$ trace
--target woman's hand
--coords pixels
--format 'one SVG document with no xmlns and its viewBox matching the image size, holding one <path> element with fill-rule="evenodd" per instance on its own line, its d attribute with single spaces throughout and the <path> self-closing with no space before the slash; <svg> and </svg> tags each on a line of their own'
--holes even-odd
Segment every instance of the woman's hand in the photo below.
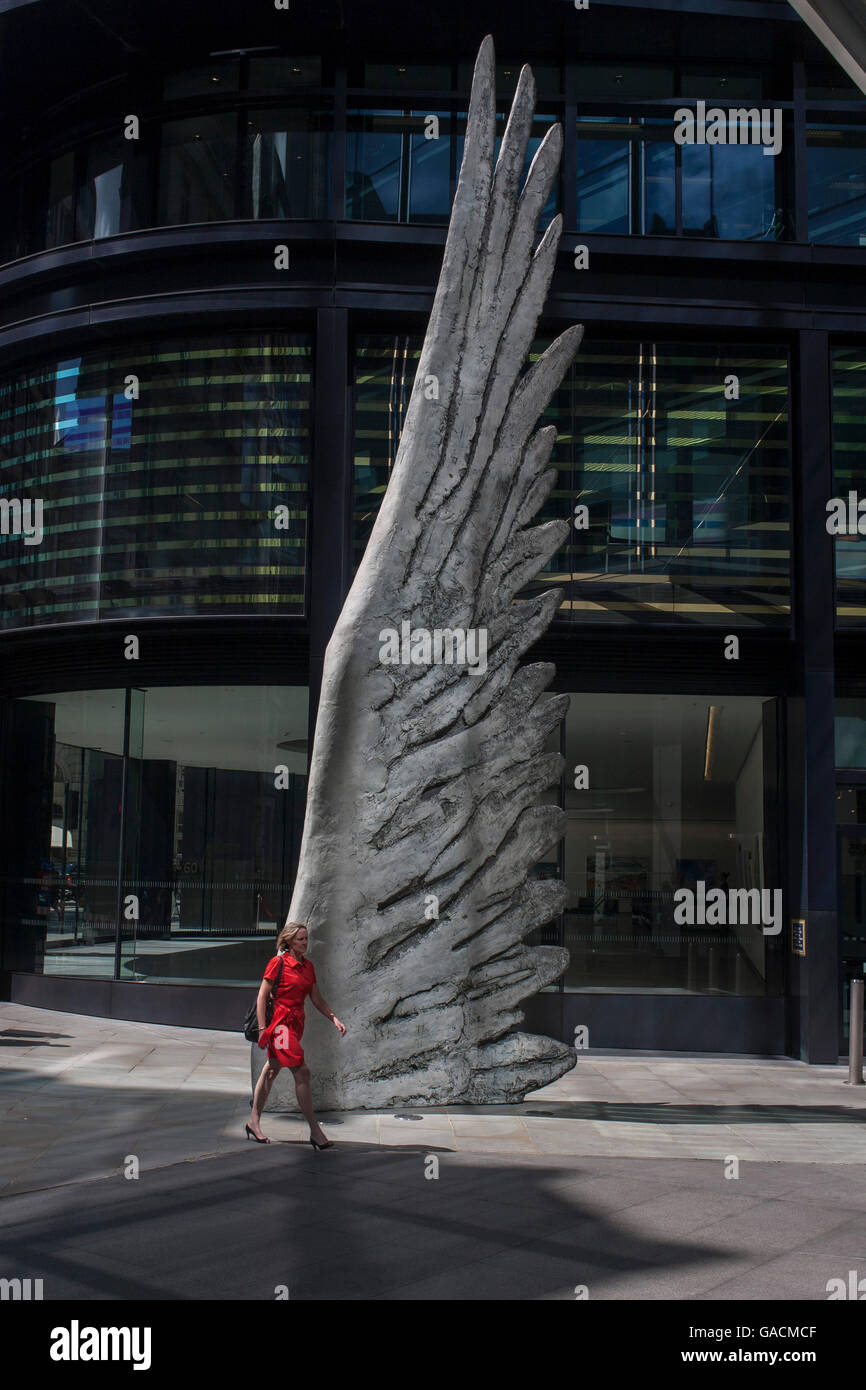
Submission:
<svg viewBox="0 0 866 1390">
<path fill-rule="evenodd" d="M 332 1018 L 334 1025 L 340 1032 L 341 1036 L 346 1034 L 347 1030 L 345 1025 L 334 1015 Z"/>
</svg>

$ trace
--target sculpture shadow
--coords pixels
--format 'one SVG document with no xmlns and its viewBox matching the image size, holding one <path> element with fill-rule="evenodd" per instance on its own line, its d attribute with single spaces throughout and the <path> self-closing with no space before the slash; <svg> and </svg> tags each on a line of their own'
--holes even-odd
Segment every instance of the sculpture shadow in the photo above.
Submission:
<svg viewBox="0 0 866 1390">
<path fill-rule="evenodd" d="M 636 1180 L 647 1200 L 683 1190 L 681 1173 L 664 1178 L 603 1160 L 534 1159 L 531 1163 L 437 1149 L 341 1144 L 338 1149 L 316 1153 L 305 1143 L 274 1143 L 143 1172 L 135 1183 L 120 1176 L 3 1198 L 2 1266 L 7 1274 L 43 1279 L 45 1300 L 275 1300 L 320 1300 L 412 1298 L 459 1300 L 574 1298 L 584 1286 L 592 1297 L 628 1297 L 616 1288 L 642 1277 L 688 1298 L 693 1270 L 711 1283 L 726 1277 L 731 1250 L 671 1234 L 641 1235 L 617 1224 L 617 1208 L 634 1202 Z M 427 1177 L 433 1159 L 438 1161 L 438 1178 Z"/>
</svg>

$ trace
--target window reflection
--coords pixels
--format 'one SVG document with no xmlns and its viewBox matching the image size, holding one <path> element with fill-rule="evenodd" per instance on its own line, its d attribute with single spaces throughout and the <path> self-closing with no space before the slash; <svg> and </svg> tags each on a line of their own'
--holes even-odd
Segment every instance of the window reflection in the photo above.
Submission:
<svg viewBox="0 0 866 1390">
<path fill-rule="evenodd" d="M 400 112 L 386 111 L 350 111 L 348 115 L 346 166 L 346 216 L 351 219 L 371 221 L 400 221 L 403 171 L 407 156 L 404 148 L 407 128 L 418 124 Z"/>
<path fill-rule="evenodd" d="M 330 184 L 330 142 L 325 122 L 328 118 L 302 110 L 251 111 L 246 123 L 248 152 L 250 211 L 253 218 L 312 218 L 327 216 Z"/>
<path fill-rule="evenodd" d="M 644 127 L 644 137 L 641 142 L 643 206 L 641 231 L 647 235 L 673 235 L 676 231 L 676 169 L 675 148 L 669 137 L 669 128 L 665 125 L 664 130 L 658 130 L 655 123 L 648 123 Z"/>
<path fill-rule="evenodd" d="M 833 455 L 834 496 L 847 500 L 851 491 L 863 497 L 863 479 L 866 472 L 866 344 L 834 349 L 832 353 Z M 834 537 L 836 588 L 836 622 L 839 627 L 863 628 L 866 624 L 866 537 L 858 532 L 841 533 Z M 842 765 L 860 766 L 859 762 Z"/>
<path fill-rule="evenodd" d="M 678 179 L 682 189 L 682 234 L 693 236 L 739 239 L 775 239 L 792 235 L 791 216 L 779 204 L 777 161 L 765 156 L 761 148 L 685 145 L 680 151 L 673 139 L 673 122 L 662 117 L 619 118 L 605 115 L 585 115 L 578 121 L 577 168 L 578 222 L 581 231 L 614 234 L 673 235 L 677 233 L 676 194 Z"/>
<path fill-rule="evenodd" d="M 735 612 L 742 624 L 787 627 L 790 623 L 790 464 L 788 452 L 788 364 L 782 348 L 727 345 L 707 348 L 691 343 L 587 340 L 542 419 L 558 429 L 552 461 L 560 475 L 538 518 L 574 521 L 576 506 L 588 507 L 586 527 L 571 525 L 569 540 L 524 592 L 529 595 L 553 586 L 564 589 L 558 617 L 578 622 L 728 624 Z M 393 466 L 421 346 L 419 335 L 370 335 L 358 339 L 355 366 L 355 556 L 359 561 Z M 725 379 L 738 378 L 739 404 L 735 412 L 725 398 Z M 530 362 L 548 346 L 543 339 L 531 347 Z"/>
<path fill-rule="evenodd" d="M 124 142 L 119 139 L 89 151 L 85 165 L 83 182 L 79 198 L 79 216 L 78 239 L 99 238 L 115 235 L 121 231 L 122 198 L 124 190 Z"/>
<path fill-rule="evenodd" d="M 774 938 L 749 922 L 714 924 L 686 926 L 675 920 L 676 891 L 686 889 L 756 890 L 779 888 L 774 848 L 764 837 L 764 708 L 771 703 L 758 697 L 603 694 L 571 694 L 565 730 L 567 765 L 592 764 L 588 787 L 576 790 L 566 778 L 567 831 L 561 855 L 568 895 L 564 926 L 570 958 L 564 986 L 579 990 L 764 995 Z M 556 940 L 556 925 L 547 929 L 547 940 Z M 548 869 L 557 876 L 555 860 Z"/>
<path fill-rule="evenodd" d="M 154 129 L 160 157 L 150 161 L 150 132 L 143 145 L 100 134 L 18 175 L 0 209 L 0 255 L 3 259 L 138 228 L 240 218 L 308 218 L 335 215 L 376 222 L 447 224 L 462 155 L 466 111 L 433 109 L 408 94 L 442 92 L 468 85 L 473 65 L 368 63 L 352 77 L 383 93 L 384 108 L 355 107 L 347 115 L 345 208 L 331 209 L 333 107 L 323 93 L 320 110 L 294 105 L 323 80 L 320 57 L 275 55 L 219 60 L 165 77 L 163 93 L 171 111 L 181 101 L 202 106 L 201 114 L 164 120 Z M 580 62 L 575 65 L 578 109 L 576 166 L 562 168 L 562 177 L 576 181 L 578 228 L 589 233 L 765 240 L 794 237 L 790 158 L 769 158 L 756 146 L 674 146 L 671 108 L 676 100 L 755 105 L 791 96 L 784 67 L 760 70 L 724 63 Z M 821 119 L 819 102 L 862 102 L 862 95 L 837 74 L 811 73 L 808 96 L 815 104 L 807 130 L 809 240 L 855 247 L 866 243 L 866 127 L 859 112 Z M 540 96 L 561 100 L 563 71 L 556 63 L 532 66 Z M 508 96 L 516 84 L 521 64 L 505 63 L 498 67 L 498 92 Z M 529 150 L 530 158 L 558 112 L 537 115 Z M 235 110 L 215 111 L 204 98 L 229 96 L 238 93 Z M 556 189 L 541 216 L 546 227 L 561 203 Z M 441 123 L 438 138 L 430 139 L 426 125 L 431 114 Z M 279 110 L 266 104 L 280 92 L 292 93 Z M 793 117 L 787 116 L 786 150 L 793 148 Z M 497 122 L 500 139 L 506 116 L 500 111 Z"/>
<path fill-rule="evenodd" d="M 14 702 L 13 722 L 33 768 L 45 769 L 39 795 L 24 800 L 9 895 L 12 924 L 26 928 L 31 960 L 20 967 L 55 975 L 114 978 L 118 926 L 121 945 L 120 979 L 153 982 L 246 984 L 259 978 L 261 962 L 288 908 L 299 851 L 306 792 L 308 703 L 306 687 L 223 686 L 212 688 L 161 687 L 130 691 L 123 832 L 125 690 L 106 690 L 52 694 Z"/>
<path fill-rule="evenodd" d="M 67 153 L 53 160 L 50 164 L 44 245 L 49 248 L 75 241 L 75 154 Z"/>
<path fill-rule="evenodd" d="M 781 227 L 777 222 L 776 159 L 765 155 L 761 147 L 734 145 L 729 146 L 683 145 L 682 150 L 683 211 L 683 231 L 685 235 L 745 240 L 774 236 Z M 780 224 L 785 214 L 779 209 Z"/>
<path fill-rule="evenodd" d="M 304 334 L 227 335 L 218 338 L 178 339 L 96 350 L 0 376 L 0 485 L 14 494 L 32 478 L 35 458 L 44 502 L 45 534 L 41 544 L 23 547 L 10 536 L 0 538 L 0 582 L 3 586 L 2 624 L 7 627 L 90 620 L 111 614 L 143 617 L 174 612 L 303 612 L 311 397 L 311 340 Z M 130 401 L 118 386 L 131 373 L 139 379 L 139 398 Z"/>
<path fill-rule="evenodd" d="M 163 125 L 160 167 L 160 194 L 159 219 L 162 226 L 230 219 L 235 216 L 236 171 L 236 115 L 220 114 L 167 122 Z"/>
<path fill-rule="evenodd" d="M 809 126 L 807 137 L 808 150 L 809 241 L 858 246 L 866 246 L 866 125 L 832 126 Z"/>
<path fill-rule="evenodd" d="M 578 194 L 578 224 L 581 231 L 614 234 L 628 234 L 631 230 L 632 214 L 631 210 L 632 132 L 628 122 L 613 122 L 604 117 L 588 117 L 578 123 L 577 188 Z"/>
</svg>

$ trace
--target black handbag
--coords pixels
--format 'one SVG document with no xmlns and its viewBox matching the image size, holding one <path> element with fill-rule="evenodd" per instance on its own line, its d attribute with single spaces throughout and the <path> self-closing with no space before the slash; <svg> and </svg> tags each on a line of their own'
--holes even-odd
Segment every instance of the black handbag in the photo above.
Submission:
<svg viewBox="0 0 866 1390">
<path fill-rule="evenodd" d="M 258 1042 L 259 1032 L 257 1014 L 257 995 L 245 1017 L 243 1031 L 245 1038 L 251 1042 Z M 266 1025 L 270 1023 L 273 1013 L 275 996 L 280 984 L 283 968 L 283 959 L 281 954 L 278 974 L 266 1003 Z"/>
</svg>

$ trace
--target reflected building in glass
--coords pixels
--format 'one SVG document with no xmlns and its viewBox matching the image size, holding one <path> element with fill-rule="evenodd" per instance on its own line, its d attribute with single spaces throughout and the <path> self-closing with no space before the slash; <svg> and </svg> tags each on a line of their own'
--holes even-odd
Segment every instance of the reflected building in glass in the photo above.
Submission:
<svg viewBox="0 0 866 1390">
<path fill-rule="evenodd" d="M 571 708 L 549 744 L 565 758 L 563 780 L 547 794 L 566 810 L 567 834 L 535 874 L 567 883 L 567 910 L 535 937 L 570 949 L 565 977 L 527 1004 L 527 1026 L 569 1040 L 585 1025 L 591 1046 L 791 1055 L 827 1063 L 847 1044 L 849 982 L 866 967 L 866 533 L 827 531 L 828 501 L 866 492 L 866 98 L 783 0 L 682 0 L 675 12 L 646 0 L 536 6 L 440 4 L 435 24 L 392 0 L 274 12 L 200 3 L 123 16 L 12 1 L 0 17 L 0 482 L 0 781 L 0 983 L 5 997 L 59 1009 L 235 1029 L 292 899 L 325 647 L 374 523 L 395 458 L 435 289 L 463 150 L 473 60 L 485 32 L 497 40 L 497 143 L 524 59 L 533 65 L 538 99 L 526 167 L 553 123 L 563 127 L 563 164 L 539 225 L 564 218 L 560 256 L 531 361 L 570 323 L 586 324 L 584 343 L 542 422 L 556 426 L 555 483 L 540 517 L 569 520 L 568 540 L 523 595 L 559 590 L 558 616 L 529 659 L 552 661 Z M 782 149 L 770 158 L 758 144 L 677 143 L 678 113 L 701 103 L 733 113 L 779 113 Z M 684 922 L 678 905 L 701 886 L 745 907 L 722 921 Z M 767 932 L 750 907 L 781 892 L 780 930 Z M 41 505 L 39 534 L 25 534 L 26 501 Z"/>
</svg>

